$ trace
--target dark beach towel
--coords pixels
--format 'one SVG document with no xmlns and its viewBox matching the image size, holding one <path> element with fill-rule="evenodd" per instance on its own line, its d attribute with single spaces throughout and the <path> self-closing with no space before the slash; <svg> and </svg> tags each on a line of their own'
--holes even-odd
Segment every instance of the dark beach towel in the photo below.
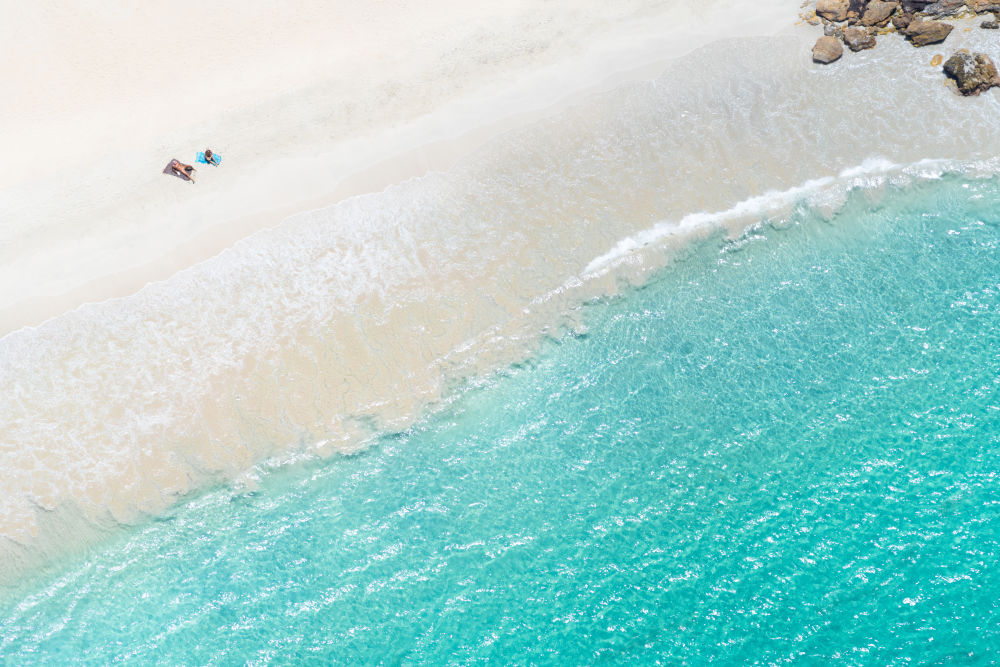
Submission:
<svg viewBox="0 0 1000 667">
<path fill-rule="evenodd" d="M 162 173 L 177 177 L 187 181 L 192 180 L 185 174 L 176 172 L 172 167 L 174 160 L 170 160 L 167 164 Z"/>
</svg>

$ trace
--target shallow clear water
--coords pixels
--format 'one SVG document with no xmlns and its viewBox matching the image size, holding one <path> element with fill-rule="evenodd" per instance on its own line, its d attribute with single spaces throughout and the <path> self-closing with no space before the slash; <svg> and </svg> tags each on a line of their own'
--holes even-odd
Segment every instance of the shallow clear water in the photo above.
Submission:
<svg viewBox="0 0 1000 667">
<path fill-rule="evenodd" d="M 997 333 L 1000 325 L 1000 188 L 996 182 L 948 179 L 887 194 L 878 204 L 859 194 L 830 223 L 808 215 L 729 244 L 713 238 L 686 254 L 649 284 L 613 301 L 586 306 L 587 334 L 552 341 L 537 358 L 469 390 L 446 410 L 358 455 L 269 474 L 253 495 L 214 491 L 142 526 L 0 606 L 0 662 L 23 664 L 145 662 L 176 664 L 289 663 L 592 663 L 837 661 L 851 664 L 980 663 L 999 651 L 1000 448 Z"/>
</svg>

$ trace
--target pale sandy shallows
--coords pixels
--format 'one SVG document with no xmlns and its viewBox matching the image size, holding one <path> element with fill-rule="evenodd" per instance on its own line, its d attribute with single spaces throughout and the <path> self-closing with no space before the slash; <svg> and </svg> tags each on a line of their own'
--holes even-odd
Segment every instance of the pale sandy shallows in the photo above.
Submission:
<svg viewBox="0 0 1000 667">
<path fill-rule="evenodd" d="M 726 36 L 776 33 L 794 22 L 797 5 L 775 0 L 747 15 L 720 3 L 679 0 L 453 2 L 274 2 L 250 1 L 76 4 L 4 1 L 0 37 L 7 55 L 0 63 L 4 102 L 0 107 L 0 142 L 8 158 L 0 162 L 0 336 L 86 303 L 131 293 L 149 281 L 164 278 L 297 211 L 331 203 L 449 163 L 495 133 L 567 98 L 630 71 Z M 224 156 L 223 169 L 201 168 L 194 186 L 160 173 L 170 157 L 190 163 L 208 145 Z"/>
</svg>

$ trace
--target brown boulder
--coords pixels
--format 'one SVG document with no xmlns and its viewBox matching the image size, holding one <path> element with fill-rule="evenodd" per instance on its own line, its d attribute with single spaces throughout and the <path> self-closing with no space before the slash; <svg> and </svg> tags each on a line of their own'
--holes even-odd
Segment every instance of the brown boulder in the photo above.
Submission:
<svg viewBox="0 0 1000 667">
<path fill-rule="evenodd" d="M 912 21 L 903 32 L 915 47 L 920 47 L 941 42 L 945 40 L 954 27 L 950 24 L 938 21 Z"/>
<path fill-rule="evenodd" d="M 817 0 L 816 9 L 816 14 L 821 17 L 831 21 L 843 21 L 847 19 L 847 15 L 850 5 L 849 0 Z"/>
<path fill-rule="evenodd" d="M 986 20 L 981 23 L 980 26 L 983 29 L 1000 29 L 1000 23 L 996 20 Z"/>
<path fill-rule="evenodd" d="M 1000 75 L 991 59 L 986 54 L 980 53 L 971 54 L 965 51 L 958 51 L 946 61 L 943 67 L 945 74 L 955 80 L 960 93 L 965 96 L 976 95 L 995 86 L 1000 86 Z"/>
<path fill-rule="evenodd" d="M 903 32 L 909 26 L 913 19 L 913 14 L 903 13 L 905 14 L 898 14 L 892 18 L 893 25 L 898 31 Z"/>
<path fill-rule="evenodd" d="M 812 56 L 814 62 L 826 64 L 836 61 L 843 55 L 843 48 L 839 40 L 831 36 L 824 36 L 819 38 L 814 46 Z"/>
<path fill-rule="evenodd" d="M 867 7 L 861 19 L 861 24 L 865 26 L 883 26 L 887 24 L 891 16 L 898 6 L 897 2 L 889 2 L 878 0 L 873 0 Z"/>
<path fill-rule="evenodd" d="M 866 29 L 855 27 L 849 27 L 844 32 L 843 41 L 853 52 L 873 48 L 876 44 L 875 37 L 870 34 Z"/>
</svg>

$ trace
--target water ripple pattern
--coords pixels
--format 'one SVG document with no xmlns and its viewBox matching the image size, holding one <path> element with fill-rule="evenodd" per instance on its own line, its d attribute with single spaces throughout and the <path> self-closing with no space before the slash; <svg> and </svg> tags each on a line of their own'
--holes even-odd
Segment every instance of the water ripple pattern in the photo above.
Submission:
<svg viewBox="0 0 1000 667">
<path fill-rule="evenodd" d="M 878 204 L 857 193 L 833 221 L 806 213 L 728 243 L 712 237 L 643 287 L 585 308 L 589 332 L 553 339 L 540 355 L 470 388 L 444 411 L 355 455 L 275 471 L 252 493 L 210 492 L 35 581 L 0 608 L 0 661 L 16 664 L 110 663 L 207 664 L 508 664 L 684 663 L 985 664 L 1000 651 L 998 482 L 1000 473 L 1000 353 L 999 183 L 947 178 L 888 193 Z"/>
</svg>

